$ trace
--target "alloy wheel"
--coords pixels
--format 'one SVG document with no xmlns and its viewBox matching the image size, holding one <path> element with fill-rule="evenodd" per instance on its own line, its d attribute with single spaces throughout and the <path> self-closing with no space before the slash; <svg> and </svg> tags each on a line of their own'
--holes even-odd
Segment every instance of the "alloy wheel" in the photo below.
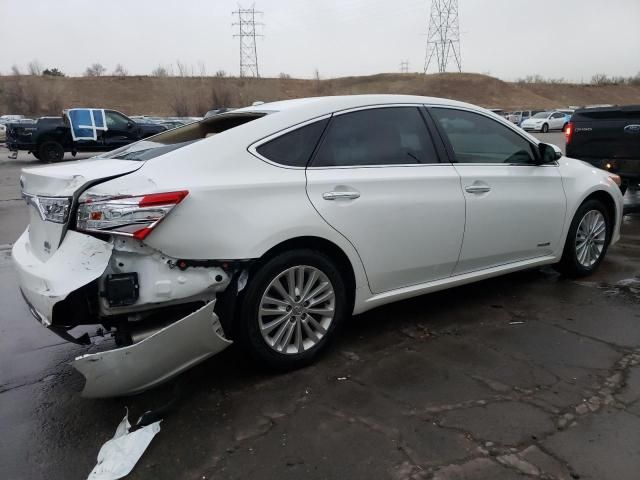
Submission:
<svg viewBox="0 0 640 480">
<path fill-rule="evenodd" d="M 598 210 L 589 210 L 583 217 L 576 232 L 575 247 L 577 261 L 582 266 L 588 268 L 592 267 L 600 258 L 604 249 L 606 237 L 606 222 L 603 214 Z"/>
<path fill-rule="evenodd" d="M 277 352 L 285 354 L 299 354 L 312 348 L 319 343 L 327 333 L 335 315 L 335 294 L 333 286 L 328 277 L 318 268 L 306 265 L 298 265 L 279 273 L 266 288 L 260 300 L 258 316 L 260 332 L 267 345 Z"/>
</svg>

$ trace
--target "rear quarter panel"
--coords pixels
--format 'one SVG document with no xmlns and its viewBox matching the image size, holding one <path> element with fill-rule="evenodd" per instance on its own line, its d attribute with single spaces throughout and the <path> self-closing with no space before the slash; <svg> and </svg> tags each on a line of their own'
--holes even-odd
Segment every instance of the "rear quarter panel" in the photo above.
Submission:
<svg viewBox="0 0 640 480">
<path fill-rule="evenodd" d="M 207 138 L 149 161 L 137 172 L 109 181 L 91 188 L 92 193 L 115 195 L 130 195 L 187 189 L 190 193 L 145 240 L 146 244 L 174 258 L 189 259 L 251 259 L 260 257 L 273 247 L 284 241 L 300 236 L 315 236 L 331 241 L 343 250 L 351 262 L 355 274 L 357 287 L 367 284 L 362 264 L 355 249 L 343 236 L 333 229 L 319 216 L 307 197 L 305 170 L 280 167 L 264 162 L 248 152 L 246 147 L 253 142 L 238 133 L 243 128 L 239 127 L 218 136 Z"/>
</svg>

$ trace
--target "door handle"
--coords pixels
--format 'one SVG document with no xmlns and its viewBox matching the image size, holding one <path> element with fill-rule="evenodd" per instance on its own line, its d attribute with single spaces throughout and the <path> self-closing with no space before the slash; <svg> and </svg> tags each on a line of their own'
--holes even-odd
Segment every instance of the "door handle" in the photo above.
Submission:
<svg viewBox="0 0 640 480">
<path fill-rule="evenodd" d="M 356 191 L 333 191 L 329 192 L 326 192 L 322 194 L 323 199 L 327 200 L 346 199 L 356 199 L 360 197 L 360 193 Z"/>
<path fill-rule="evenodd" d="M 491 191 L 491 187 L 484 185 L 470 185 L 465 187 L 465 191 L 469 193 L 473 193 L 475 194 L 482 193 L 486 193 L 490 191 Z"/>
</svg>

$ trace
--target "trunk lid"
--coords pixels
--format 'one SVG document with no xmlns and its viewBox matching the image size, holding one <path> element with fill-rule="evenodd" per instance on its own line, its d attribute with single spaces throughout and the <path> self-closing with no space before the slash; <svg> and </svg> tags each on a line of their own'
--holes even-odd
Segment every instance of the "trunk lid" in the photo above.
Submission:
<svg viewBox="0 0 640 480">
<path fill-rule="evenodd" d="M 133 172 L 141 168 L 144 162 L 135 162 L 123 160 L 107 159 L 97 159 L 62 163 L 63 164 L 23 169 L 20 179 L 22 194 L 28 205 L 30 222 L 28 226 L 30 250 L 42 261 L 47 261 L 57 249 L 61 243 L 78 196 L 88 187 L 107 180 Z M 57 208 L 67 208 L 68 213 L 64 219 L 57 222 L 45 219 L 45 213 Z M 59 206 L 51 207 L 51 201 L 56 202 Z"/>
</svg>

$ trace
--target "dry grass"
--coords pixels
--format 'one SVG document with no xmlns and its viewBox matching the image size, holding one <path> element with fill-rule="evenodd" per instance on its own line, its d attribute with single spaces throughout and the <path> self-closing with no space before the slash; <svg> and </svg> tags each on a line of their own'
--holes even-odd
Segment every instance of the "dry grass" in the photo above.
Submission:
<svg viewBox="0 0 640 480">
<path fill-rule="evenodd" d="M 546 108 L 601 103 L 631 104 L 639 102 L 640 86 L 624 85 L 606 85 L 598 86 L 555 84 L 527 84 L 509 83 L 488 76 L 476 74 L 439 74 L 426 76 L 417 74 L 380 74 L 371 76 L 305 80 L 282 78 L 182 77 L 112 76 L 71 78 L 12 76 L 0 77 L 0 113 L 22 113 L 30 115 L 55 114 L 63 108 L 86 106 L 96 106 L 115 109 L 128 114 L 169 115 L 201 115 L 211 108 L 248 105 L 257 100 L 266 101 L 321 95 L 380 93 L 400 93 L 442 97 L 465 101 L 487 107 L 511 109 L 524 108 Z"/>
</svg>

